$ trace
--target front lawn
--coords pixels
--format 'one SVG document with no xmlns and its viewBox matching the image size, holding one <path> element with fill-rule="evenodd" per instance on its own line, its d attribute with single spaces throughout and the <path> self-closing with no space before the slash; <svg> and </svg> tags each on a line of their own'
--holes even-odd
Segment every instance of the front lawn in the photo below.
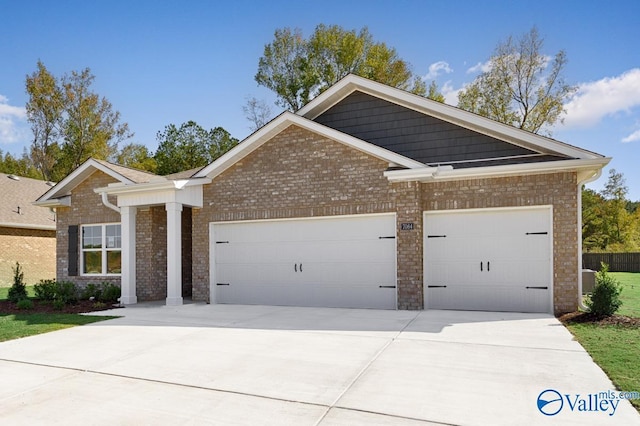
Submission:
<svg viewBox="0 0 640 426">
<path fill-rule="evenodd" d="M 623 286 L 621 297 L 623 304 L 614 319 L 588 322 L 575 322 L 570 319 L 564 322 L 567 327 L 579 342 L 609 377 L 619 390 L 634 392 L 640 391 L 640 340 L 640 327 L 637 320 L 640 316 L 640 273 L 609 273 L 620 281 Z M 640 412 L 640 400 L 636 399 L 630 401 Z"/>
<path fill-rule="evenodd" d="M 96 322 L 116 318 L 112 316 L 93 316 L 74 314 L 55 313 L 55 314 L 32 313 L 18 314 L 6 314 L 0 313 L 0 342 L 48 332 Z"/>
<path fill-rule="evenodd" d="M 15 313 L 15 304 L 10 304 L 11 309 L 3 312 L 2 307 L 10 303 L 6 301 L 9 287 L 0 287 L 0 342 L 19 338 L 77 326 L 115 318 L 114 316 L 91 316 L 59 312 L 51 313 L 36 312 L 42 311 L 45 305 L 38 301 L 34 301 L 34 307 L 31 311 L 27 310 L 23 312 Z M 35 297 L 34 286 L 27 286 L 27 293 L 30 298 Z"/>
</svg>

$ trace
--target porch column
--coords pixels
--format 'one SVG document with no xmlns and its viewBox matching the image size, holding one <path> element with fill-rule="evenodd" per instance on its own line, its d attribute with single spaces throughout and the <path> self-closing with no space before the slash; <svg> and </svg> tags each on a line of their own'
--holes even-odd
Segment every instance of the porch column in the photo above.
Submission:
<svg viewBox="0 0 640 426">
<path fill-rule="evenodd" d="M 137 207 L 124 207 L 120 207 L 121 221 L 121 293 L 120 303 L 125 305 L 137 303 L 136 288 L 136 219 Z"/>
<path fill-rule="evenodd" d="M 165 206 L 167 213 L 167 293 L 166 304 L 170 306 L 182 305 L 183 301 L 182 294 L 182 261 L 181 238 L 181 226 L 182 204 L 174 202 L 168 202 Z"/>
</svg>

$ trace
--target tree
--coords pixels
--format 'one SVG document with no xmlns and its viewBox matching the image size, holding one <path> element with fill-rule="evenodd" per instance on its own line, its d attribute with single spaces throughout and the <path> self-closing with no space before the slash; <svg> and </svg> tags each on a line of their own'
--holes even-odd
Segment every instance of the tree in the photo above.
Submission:
<svg viewBox="0 0 640 426">
<path fill-rule="evenodd" d="M 543 40 L 539 35 L 537 30 L 534 26 L 529 32 L 516 39 L 510 37 L 505 41 L 499 43 L 489 61 L 489 70 L 481 74 L 467 87 L 459 93 L 458 107 L 501 122 L 535 133 L 543 132 L 550 135 L 550 127 L 563 120 L 562 116 L 565 112 L 563 106 L 565 102 L 578 88 L 566 84 L 562 75 L 567 62 L 566 53 L 561 50 L 552 58 L 543 53 Z"/>
<path fill-rule="evenodd" d="M 272 118 L 273 114 L 271 107 L 263 100 L 259 100 L 254 97 L 248 97 L 246 100 L 246 104 L 242 108 L 243 112 L 248 121 L 252 124 L 250 127 L 251 131 L 254 132 L 263 126 Z"/>
<path fill-rule="evenodd" d="M 625 196 L 628 192 L 623 175 L 612 168 L 609 172 L 609 177 L 603 190 L 598 193 L 590 189 L 582 189 L 583 247 L 585 251 L 606 251 L 619 252 L 640 250 L 640 211 L 631 212 L 627 209 L 628 203 Z"/>
<path fill-rule="evenodd" d="M 445 98 L 444 96 L 439 90 L 435 81 L 433 79 L 428 88 L 428 91 L 426 97 L 441 103 L 445 103 Z"/>
<path fill-rule="evenodd" d="M 166 126 L 163 132 L 158 132 L 157 137 L 159 145 L 154 157 L 157 163 L 157 172 L 161 175 L 165 175 L 204 166 L 212 162 L 237 144 L 238 140 L 234 138 L 222 127 L 217 127 L 208 131 L 193 121 L 188 121 L 178 128 L 172 124 Z"/>
<path fill-rule="evenodd" d="M 2 155 L 2 150 L 0 150 L 0 173 L 10 174 L 36 179 L 41 179 L 41 175 L 37 168 L 34 165 L 25 151 L 21 158 L 17 158 L 9 153 Z"/>
<path fill-rule="evenodd" d="M 80 72 L 72 71 L 70 75 L 64 76 L 62 82 L 66 116 L 62 127 L 63 143 L 63 163 L 67 172 L 72 171 L 89 158 L 107 159 L 116 152 L 118 143 L 133 136 L 128 127 L 128 123 L 120 123 L 120 112 L 112 110 L 112 104 L 106 99 L 91 91 L 90 88 L 95 78 L 88 67 Z"/>
<path fill-rule="evenodd" d="M 265 46 L 263 55 L 259 60 L 258 71 L 255 77 L 257 83 L 274 91 L 278 97 L 277 104 L 292 111 L 298 110 L 314 97 L 348 74 L 351 73 L 421 95 L 426 95 L 426 86 L 420 77 L 413 74 L 409 64 L 398 57 L 397 51 L 383 43 L 375 42 L 366 27 L 357 32 L 353 30 L 346 30 L 337 25 L 329 26 L 320 24 L 308 40 L 304 39 L 300 29 L 283 28 L 275 31 L 274 40 Z"/>
<path fill-rule="evenodd" d="M 33 134 L 33 140 L 31 146 L 31 157 L 36 167 L 40 170 L 43 179 L 49 181 L 53 180 L 55 164 L 60 151 L 58 143 L 63 115 L 65 109 L 62 91 L 57 80 L 46 68 L 42 61 L 37 62 L 37 71 L 26 77 L 26 89 L 29 99 L 26 105 L 27 118 L 30 123 Z"/>
<path fill-rule="evenodd" d="M 27 104 L 27 118 L 31 126 L 34 136 L 31 148 L 31 157 L 45 180 L 57 181 L 61 179 L 90 157 L 106 159 L 115 154 L 118 143 L 132 136 L 126 123 L 120 123 L 120 113 L 113 110 L 112 104 L 105 98 L 92 91 L 91 87 L 95 78 L 88 67 L 80 72 L 73 71 L 59 80 L 47 70 L 43 63 L 39 61 L 37 65 L 38 69 L 33 74 L 26 76 L 26 91 L 29 96 Z"/>
<path fill-rule="evenodd" d="M 157 169 L 157 163 L 152 154 L 146 146 L 138 143 L 129 143 L 122 147 L 115 158 L 116 163 L 129 167 L 150 172 L 155 173 Z"/>
</svg>

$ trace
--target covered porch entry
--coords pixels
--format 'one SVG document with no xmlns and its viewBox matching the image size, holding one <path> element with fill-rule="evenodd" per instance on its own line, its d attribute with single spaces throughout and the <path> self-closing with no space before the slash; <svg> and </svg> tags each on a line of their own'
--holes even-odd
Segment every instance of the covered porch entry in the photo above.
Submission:
<svg viewBox="0 0 640 426">
<path fill-rule="evenodd" d="M 183 297 L 191 297 L 192 283 L 191 265 L 192 261 L 192 208 L 202 208 L 202 184 L 210 182 L 208 179 L 170 180 L 163 179 L 159 181 L 135 185 L 114 184 L 94 190 L 101 195 L 104 204 L 120 213 L 122 243 L 121 304 L 136 304 L 139 300 L 166 300 L 166 304 L 172 306 L 183 304 Z"/>
</svg>

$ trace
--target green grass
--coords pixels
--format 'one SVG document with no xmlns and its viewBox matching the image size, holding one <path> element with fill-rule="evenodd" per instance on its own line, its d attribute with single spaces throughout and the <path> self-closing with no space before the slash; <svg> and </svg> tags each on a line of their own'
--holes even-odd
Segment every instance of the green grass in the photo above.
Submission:
<svg viewBox="0 0 640 426">
<path fill-rule="evenodd" d="M 112 316 L 94 316 L 74 314 L 64 314 L 0 314 L 0 342 L 39 334 L 87 324 L 110 319 L 117 318 Z"/>
<path fill-rule="evenodd" d="M 617 314 L 633 317 L 640 318 L 640 273 L 636 273 L 614 272 L 616 273 L 609 273 L 616 278 L 623 286 L 621 297 L 623 304 Z"/>
<path fill-rule="evenodd" d="M 0 287 L 0 300 L 4 300 L 7 299 L 8 295 L 8 290 L 9 292 L 10 287 Z M 34 286 L 26 286 L 27 294 L 28 297 L 35 297 L 35 295 Z"/>
<path fill-rule="evenodd" d="M 579 342 L 591 356 L 596 363 L 603 369 L 619 390 L 626 391 L 636 391 L 640 390 L 640 344 L 640 328 L 636 328 L 611 325 L 601 326 L 596 324 L 580 323 L 578 324 L 571 324 L 567 326 Z M 629 400 L 640 412 L 640 400 Z"/>
<path fill-rule="evenodd" d="M 112 316 L 94 316 L 74 314 L 54 313 L 56 314 L 34 313 L 19 314 L 0 314 L 0 342 L 39 334 L 96 322 L 116 318 Z M 9 288 L 0 288 L 0 301 L 7 298 Z M 30 298 L 35 296 L 33 286 L 27 286 L 27 293 Z"/>
<path fill-rule="evenodd" d="M 590 323 L 567 324 L 568 328 L 593 359 L 606 373 L 619 390 L 626 391 L 640 391 L 640 385 L 640 328 L 634 327 L 611 325 L 601 325 Z M 621 297 L 623 304 L 617 314 L 631 317 L 640 318 L 640 273 L 617 273 L 609 273 L 616 278 L 623 286 Z M 640 412 L 640 399 L 629 400 Z"/>
</svg>

